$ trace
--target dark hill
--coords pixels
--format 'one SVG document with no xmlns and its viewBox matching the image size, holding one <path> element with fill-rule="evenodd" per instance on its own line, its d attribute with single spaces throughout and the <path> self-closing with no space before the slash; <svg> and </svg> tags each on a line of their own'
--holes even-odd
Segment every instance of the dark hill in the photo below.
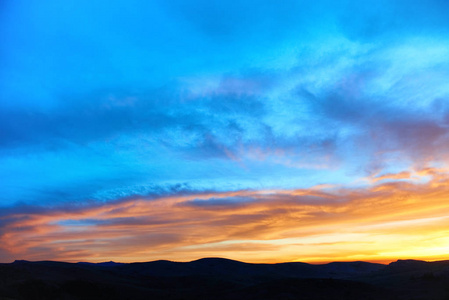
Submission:
<svg viewBox="0 0 449 300">
<path fill-rule="evenodd" d="M 219 258 L 205 258 L 190 262 L 158 261 L 126 264 L 110 262 L 102 263 L 69 263 L 46 261 L 37 262 L 19 261 L 9 264 L 0 264 L 0 299 L 223 299 L 399 299 L 449 299 L 449 262 L 399 261 L 386 265 L 363 262 L 338 262 L 320 265 L 314 265 L 303 263 L 253 264 Z"/>
</svg>

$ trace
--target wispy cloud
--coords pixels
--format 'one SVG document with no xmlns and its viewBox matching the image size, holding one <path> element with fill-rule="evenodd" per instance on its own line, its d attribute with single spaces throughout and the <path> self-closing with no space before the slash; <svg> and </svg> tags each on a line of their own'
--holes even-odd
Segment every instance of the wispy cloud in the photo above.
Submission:
<svg viewBox="0 0 449 300">
<path fill-rule="evenodd" d="M 394 259 L 393 253 L 400 253 L 401 257 L 442 257 L 443 251 L 421 252 L 421 243 L 427 243 L 431 240 L 441 247 L 446 245 L 444 225 L 449 221 L 446 216 L 449 208 L 444 201 L 449 184 L 446 170 L 433 170 L 437 176 L 425 183 L 407 182 L 392 182 L 376 184 L 366 189 L 347 188 L 265 191 L 238 191 L 230 193 L 204 193 L 185 196 L 168 196 L 147 200 L 138 197 L 115 203 L 82 208 L 24 209 L 3 213 L 1 219 L 3 224 L 1 235 L 4 260 L 16 258 L 76 260 L 78 256 L 72 254 L 82 250 L 85 260 L 99 261 L 107 257 L 122 261 L 145 260 L 164 258 L 178 260 L 192 259 L 204 255 L 212 255 L 225 249 L 238 259 L 253 261 L 283 261 L 299 259 L 313 261 L 340 259 L 350 260 L 355 258 L 355 253 L 344 252 L 351 247 L 359 248 L 362 259 L 381 260 Z M 44 255 L 41 250 L 43 246 L 46 250 Z"/>
</svg>

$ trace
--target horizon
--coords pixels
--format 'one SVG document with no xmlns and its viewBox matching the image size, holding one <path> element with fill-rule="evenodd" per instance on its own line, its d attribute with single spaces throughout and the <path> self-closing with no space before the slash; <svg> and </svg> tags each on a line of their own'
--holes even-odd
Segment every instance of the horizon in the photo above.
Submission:
<svg viewBox="0 0 449 300">
<path fill-rule="evenodd" d="M 118 264 L 137 264 L 146 263 L 161 262 L 184 263 L 188 263 L 205 260 L 219 260 L 240 262 L 246 264 L 268 264 L 272 265 L 277 264 L 284 264 L 295 263 L 315 265 L 325 265 L 335 263 L 358 263 L 358 262 L 374 264 L 381 264 L 386 266 L 392 263 L 403 261 L 414 261 L 430 263 L 437 262 L 445 262 L 449 261 L 449 260 L 430 260 L 402 259 L 383 261 L 339 261 L 317 262 L 286 261 L 276 262 L 250 262 L 238 260 L 222 257 L 204 257 L 196 259 L 187 261 L 163 259 L 147 261 L 132 261 L 128 262 L 116 261 L 100 261 L 96 262 L 86 261 L 67 261 L 45 260 L 40 260 L 36 261 L 30 260 L 22 260 L 18 259 L 11 262 L 3 263 L 4 264 L 10 264 L 18 262 L 28 262 L 32 263 L 47 262 L 53 262 L 75 264 L 105 264 L 109 263 Z"/>
<path fill-rule="evenodd" d="M 433 261 L 449 259 L 449 32 L 448 3 L 438 0 L 421 1 L 390 0 L 297 1 L 241 0 L 231 4 L 216 0 L 166 1 L 118 0 L 111 4 L 106 1 L 5 0 L 0 3 L 0 231 L 0 263 L 17 260 L 114 261 L 190 260 L 213 256 L 257 263 L 270 262 L 394 261 L 400 259 Z"/>
<path fill-rule="evenodd" d="M 103 260 L 92 261 L 62 260 L 53 260 L 49 259 L 43 260 L 37 260 L 15 259 L 14 261 L 6 262 L 0 262 L 0 264 L 9 264 L 17 262 L 56 262 L 76 264 L 79 263 L 95 264 L 110 263 L 123 264 L 144 263 L 148 263 L 160 261 L 165 261 L 177 263 L 187 263 L 202 260 L 214 259 L 227 260 L 245 263 L 246 264 L 273 264 L 296 263 L 304 263 L 314 265 L 321 265 L 335 263 L 346 263 L 363 262 L 367 263 L 389 265 L 389 264 L 401 261 L 420 261 L 429 263 L 436 262 L 440 262 L 449 261 L 448 259 L 431 259 L 427 260 L 423 259 L 407 258 L 403 258 L 379 260 L 340 260 L 318 261 L 302 261 L 298 260 L 294 261 L 258 261 L 247 261 L 239 260 L 227 257 L 215 256 L 204 257 L 196 258 L 189 260 L 156 259 L 152 260 L 144 261 L 125 261 Z"/>
</svg>

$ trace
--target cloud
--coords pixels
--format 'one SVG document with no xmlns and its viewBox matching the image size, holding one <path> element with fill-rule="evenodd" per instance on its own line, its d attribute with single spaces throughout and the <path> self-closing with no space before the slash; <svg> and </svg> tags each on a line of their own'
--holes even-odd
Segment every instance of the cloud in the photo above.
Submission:
<svg viewBox="0 0 449 300">
<path fill-rule="evenodd" d="M 247 202 L 252 202 L 253 200 L 252 198 L 238 197 L 231 197 L 227 198 L 210 198 L 206 200 L 202 199 L 196 199 L 188 201 L 182 203 L 183 206 L 188 206 L 192 207 L 205 208 L 209 207 L 211 209 L 218 209 L 216 208 L 225 209 L 233 209 L 239 206 L 246 205 Z"/>
<path fill-rule="evenodd" d="M 151 200 L 145 200 L 138 197 L 114 203 L 80 208 L 29 209 L 19 208 L 2 214 L 2 249 L 13 257 L 45 259 L 44 254 L 37 254 L 37 247 L 45 247 L 48 258 L 55 257 L 65 260 L 100 260 L 105 257 L 121 260 L 147 260 L 165 258 L 181 260 L 201 254 L 217 255 L 225 245 L 226 251 L 231 251 L 236 259 L 253 260 L 243 253 L 251 252 L 251 244 L 255 243 L 259 259 L 278 260 L 288 260 L 312 257 L 315 250 L 322 251 L 332 249 L 343 255 L 339 248 L 361 247 L 359 253 L 363 253 L 364 244 L 379 250 L 363 259 L 389 259 L 388 252 L 403 251 L 402 256 L 412 253 L 419 258 L 417 247 L 406 241 L 418 241 L 436 238 L 445 231 L 438 227 L 447 222 L 447 206 L 443 200 L 449 185 L 446 171 L 433 169 L 431 173 L 435 174 L 428 183 L 408 182 L 391 182 L 376 184 L 368 189 L 346 188 L 258 191 L 238 191 L 230 193 L 219 193 L 215 192 L 189 195 L 165 196 Z M 294 256 L 293 249 L 303 249 L 302 256 Z M 402 243 L 399 249 L 399 242 L 388 245 L 393 237 Z M 257 246 L 258 242 L 264 244 L 265 250 Z M 335 248 L 329 244 L 330 240 L 335 240 Z M 239 244 L 246 245 L 247 249 L 239 249 Z M 234 242 L 237 246 L 232 251 Z"/>
<path fill-rule="evenodd" d="M 240 95 L 233 92 L 190 98 L 184 102 L 182 95 L 176 94 L 180 90 L 176 87 L 174 92 L 162 91 L 151 91 L 141 94 L 126 93 L 122 95 L 112 92 L 101 92 L 83 96 L 77 99 L 71 99 L 56 109 L 50 112 L 28 109 L 2 110 L 2 116 L 0 126 L 2 130 L 1 142 L 3 147 L 14 147 L 23 146 L 55 148 L 67 147 L 74 144 L 85 145 L 94 142 L 120 142 L 120 138 L 131 136 L 149 136 L 157 142 L 173 148 L 201 148 L 202 144 L 206 146 L 211 137 L 218 137 L 225 143 L 230 144 L 235 143 L 232 134 L 225 134 L 224 131 L 234 131 L 237 139 L 243 128 L 238 124 L 259 118 L 264 114 L 264 106 L 261 100 L 245 93 Z"/>
<path fill-rule="evenodd" d="M 325 52 L 304 51 L 304 60 L 290 62 L 288 70 L 265 69 L 201 76 L 185 76 L 163 88 L 147 89 L 114 88 L 63 96 L 52 109 L 20 106 L 5 108 L 0 119 L 2 153 L 5 169 L 11 179 L 4 198 L 14 201 L 42 198 L 61 199 L 111 198 L 130 196 L 136 187 L 169 184 L 182 181 L 192 183 L 205 189 L 215 189 L 220 183 L 207 183 L 211 173 L 218 181 L 244 185 L 250 181 L 246 188 L 252 188 L 262 180 L 271 187 L 279 186 L 274 177 L 265 180 L 274 170 L 283 178 L 291 178 L 292 168 L 309 170 L 307 178 L 315 177 L 313 184 L 335 183 L 342 178 L 338 170 L 354 177 L 385 169 L 384 173 L 401 171 L 392 168 L 414 162 L 423 166 L 428 163 L 446 161 L 445 146 L 447 142 L 447 111 L 443 78 L 446 74 L 432 71 L 431 80 L 427 80 L 412 103 L 420 103 L 419 109 L 409 103 L 410 90 L 415 90 L 414 75 L 446 64 L 446 47 L 430 37 L 425 40 L 432 43 L 425 47 L 415 45 L 411 39 L 388 47 L 369 46 L 340 38 Z M 284 183 L 283 187 L 290 189 L 293 185 Z M 439 91 L 433 95 L 429 90 Z"/>
<path fill-rule="evenodd" d="M 383 180 L 396 180 L 405 179 L 409 179 L 413 176 L 412 175 L 409 171 L 405 171 L 395 174 L 386 174 L 374 176 L 371 180 L 374 182 L 380 181 Z"/>
<path fill-rule="evenodd" d="M 449 91 L 447 83 L 449 61 L 447 3 L 437 0 L 424 3 L 417 1 L 285 1 L 280 5 L 274 2 L 245 0 L 233 4 L 217 1 L 154 1 L 147 3 L 136 0 L 94 4 L 83 1 L 62 4 L 15 1 L 4 5 L 4 18 L 0 18 L 3 66 L 0 71 L 0 208 L 0 227 L 6 255 L 41 258 L 48 252 L 65 259 L 75 259 L 79 254 L 100 261 L 100 255 L 136 259 L 150 258 L 145 247 L 153 247 L 159 256 L 193 257 L 229 241 L 242 245 L 271 244 L 254 259 L 267 259 L 287 239 L 292 246 L 281 247 L 286 260 L 295 259 L 295 253 L 313 253 L 307 245 L 322 244 L 324 248 L 307 258 L 319 260 L 335 250 L 346 252 L 356 240 L 378 246 L 386 244 L 365 228 L 379 224 L 392 224 L 394 218 L 423 221 L 426 228 L 446 222 L 438 217 L 447 178 L 445 172 L 434 168 L 447 166 Z M 380 227 L 372 228 L 395 246 L 394 238 Z M 203 247 L 203 252 L 181 252 L 188 245 Z M 364 249 L 360 252 L 387 257 L 385 253 Z M 334 242 L 336 248 L 325 248 L 325 238 Z M 131 243 L 137 248 L 128 255 L 124 251 Z M 406 236 L 403 229 L 397 231 L 399 241 Z M 404 227 L 399 224 L 385 226 L 391 230 Z M 407 236 L 416 242 L 421 236 Z"/>
</svg>

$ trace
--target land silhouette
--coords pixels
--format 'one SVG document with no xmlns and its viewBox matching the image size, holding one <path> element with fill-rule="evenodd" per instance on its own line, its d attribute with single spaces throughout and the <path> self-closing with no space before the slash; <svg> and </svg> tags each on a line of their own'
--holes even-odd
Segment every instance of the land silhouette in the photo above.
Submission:
<svg viewBox="0 0 449 300">
<path fill-rule="evenodd" d="M 113 262 L 95 263 L 70 263 L 51 261 L 30 262 L 22 260 L 7 264 L 0 264 L 0 299 L 164 299 L 217 299 L 221 300 L 238 299 L 375 299 L 407 300 L 412 299 L 449 299 L 449 261 L 428 262 L 415 260 L 399 260 L 388 265 L 364 262 L 336 262 L 318 265 L 297 262 L 273 264 L 254 264 L 219 258 L 205 258 L 190 262 L 174 262 L 162 260 L 150 262 L 134 263 L 117 263 Z"/>
</svg>

